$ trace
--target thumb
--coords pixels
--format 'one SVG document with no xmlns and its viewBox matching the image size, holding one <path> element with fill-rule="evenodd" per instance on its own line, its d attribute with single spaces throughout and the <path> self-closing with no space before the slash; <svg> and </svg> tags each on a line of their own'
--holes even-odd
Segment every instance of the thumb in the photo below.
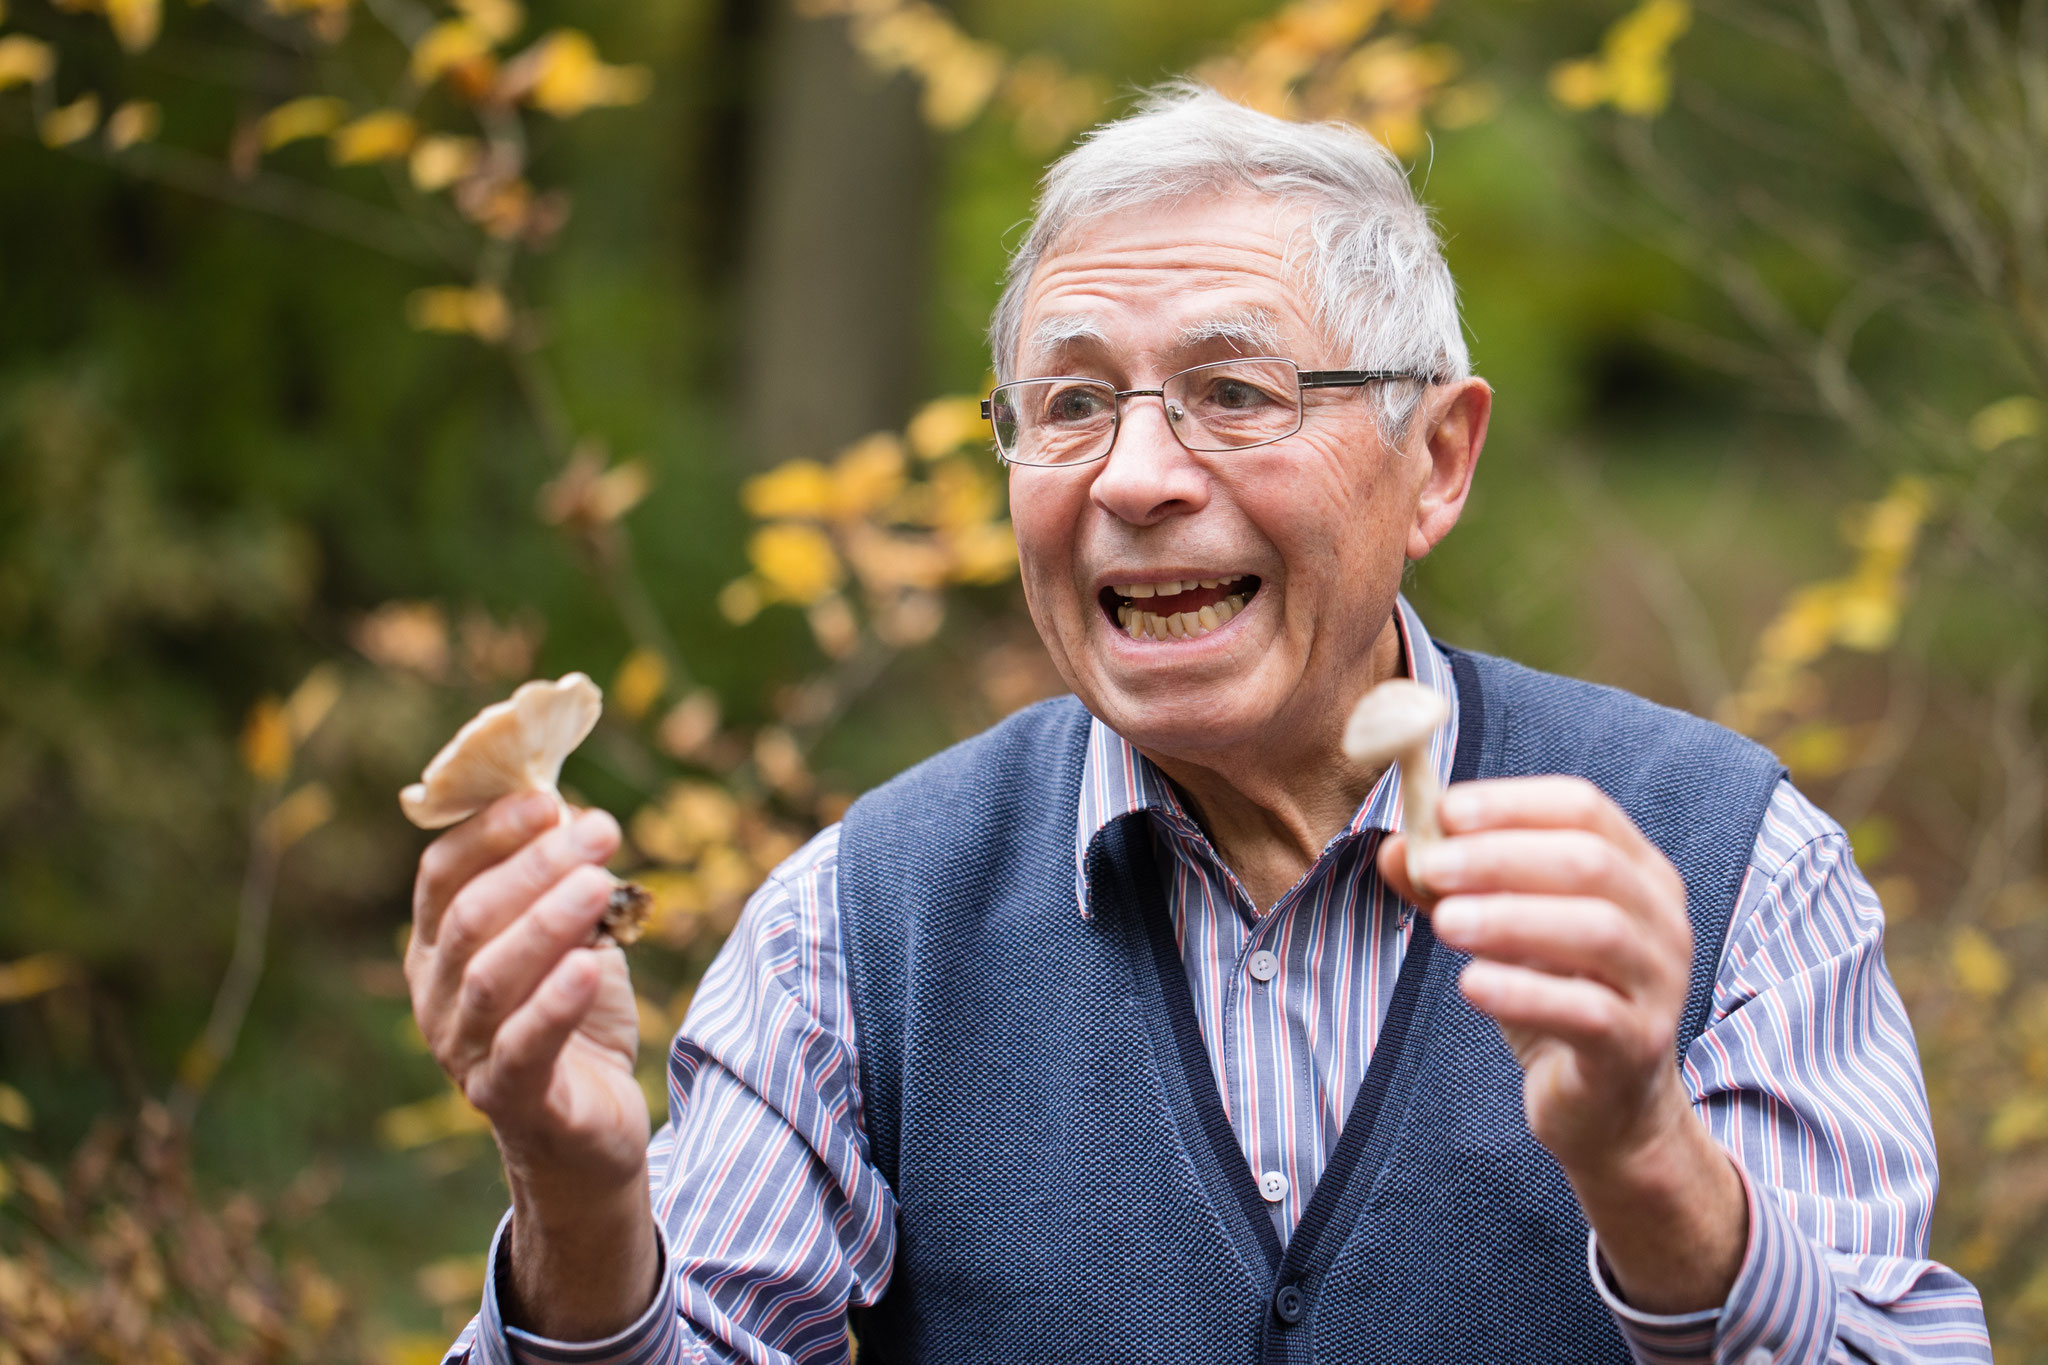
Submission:
<svg viewBox="0 0 2048 1365">
<path fill-rule="evenodd" d="M 1405 834 L 1393 833 L 1384 837 L 1377 852 L 1377 864 L 1383 882 L 1404 900 L 1416 904 L 1426 910 L 1432 907 L 1433 899 L 1420 895 L 1408 872 L 1407 863 L 1407 842 Z"/>
</svg>

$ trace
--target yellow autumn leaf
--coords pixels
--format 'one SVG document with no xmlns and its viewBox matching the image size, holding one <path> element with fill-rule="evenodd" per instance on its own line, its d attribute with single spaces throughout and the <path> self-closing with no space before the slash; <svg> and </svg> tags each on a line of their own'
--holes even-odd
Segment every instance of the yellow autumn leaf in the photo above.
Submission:
<svg viewBox="0 0 2048 1365">
<path fill-rule="evenodd" d="M 957 457 L 940 462 L 934 466 L 931 479 L 931 523 L 939 529 L 955 529 L 995 519 L 1000 505 L 1000 493 L 992 470 L 988 465 Z"/>
<path fill-rule="evenodd" d="M 321 725 L 340 699 L 342 688 L 339 670 L 330 663 L 320 663 L 311 669 L 284 702 L 284 710 L 290 732 L 295 742 L 303 742 Z"/>
<path fill-rule="evenodd" d="M 259 834 L 272 848 L 282 852 L 329 821 L 334 813 L 334 803 L 328 789 L 320 782 L 310 782 L 296 789 L 268 813 L 261 822 Z"/>
<path fill-rule="evenodd" d="M 152 45 L 160 32 L 162 16 L 161 0 L 103 0 L 111 29 L 122 48 L 130 53 L 143 51 Z"/>
<path fill-rule="evenodd" d="M 429 29 L 412 47 L 410 69 L 413 79 L 423 86 L 431 85 L 450 69 L 473 61 L 491 54 L 491 44 L 486 34 L 469 21 L 457 19 L 442 22 Z"/>
<path fill-rule="evenodd" d="M 314 1337 L 321 1337 L 331 1330 L 347 1305 L 345 1294 L 335 1281 L 309 1264 L 302 1264 L 295 1268 L 293 1289 L 295 1301 L 294 1316 Z"/>
<path fill-rule="evenodd" d="M 490 287 L 431 286 L 416 290 L 408 296 L 406 310 L 409 323 L 415 330 L 468 334 L 490 343 L 501 341 L 510 333 L 511 310 L 502 293 Z"/>
<path fill-rule="evenodd" d="M 1972 926 L 1965 926 L 1955 931 L 1950 944 L 1950 966 L 1959 984 L 1971 994 L 1987 1000 L 2000 996 L 2011 983 L 2012 968 L 2005 954 L 1986 934 Z"/>
<path fill-rule="evenodd" d="M 1549 80 L 1550 93 L 1565 109 L 1582 110 L 1607 102 L 1622 112 L 1639 117 L 1651 117 L 1666 108 L 1670 95 L 1669 49 L 1691 25 L 1692 11 L 1689 0 L 1648 0 L 1614 23 L 1604 35 L 1599 56 L 1569 60 L 1552 67 Z"/>
<path fill-rule="evenodd" d="M 783 519 L 821 519 L 827 515 L 832 503 L 834 488 L 832 475 L 818 461 L 792 460 L 746 481 L 740 491 L 742 505 L 750 516 L 760 520 Z"/>
<path fill-rule="evenodd" d="M 412 185 L 424 194 L 442 190 L 471 174 L 482 161 L 481 143 L 476 138 L 447 134 L 434 134 L 421 138 L 410 153 L 408 168 Z"/>
<path fill-rule="evenodd" d="M 418 137 L 418 126 L 411 117 L 397 110 L 385 109 L 366 114 L 334 130 L 331 136 L 331 156 L 336 165 L 356 165 L 394 159 L 406 155 Z"/>
<path fill-rule="evenodd" d="M 55 54 L 50 45 L 27 35 L 13 34 L 0 37 L 0 91 L 17 84 L 38 84 L 50 80 L 55 68 Z"/>
<path fill-rule="evenodd" d="M 445 1307 L 471 1302 L 481 1297 L 486 1277 L 486 1256 L 482 1254 L 459 1254 L 429 1262 L 415 1273 L 415 1285 L 424 1298 L 438 1306 Z"/>
<path fill-rule="evenodd" d="M 118 153 L 155 138 L 161 126 L 162 113 L 161 106 L 155 102 L 144 100 L 129 100 L 118 106 L 108 118 L 105 128 L 105 137 L 109 149 Z"/>
<path fill-rule="evenodd" d="M 852 519 L 868 516 L 893 500 L 905 484 L 905 458 L 902 443 L 894 434 L 885 432 L 872 435 L 847 448 L 832 465 L 831 513 L 835 518 Z"/>
<path fill-rule="evenodd" d="M 489 1121 L 452 1088 L 434 1097 L 393 1108 L 384 1112 L 377 1121 L 378 1137 L 386 1146 L 399 1150 L 407 1150 L 449 1137 L 489 1132 Z"/>
<path fill-rule="evenodd" d="M 36 997 L 70 983 L 79 977 L 78 965 L 67 955 L 56 952 L 41 952 L 0 965 L 0 1004 L 15 1003 Z"/>
<path fill-rule="evenodd" d="M 962 129 L 980 113 L 1001 83 L 1006 64 L 1001 50 L 981 42 L 963 42 L 955 45 L 943 58 L 920 73 L 926 79 L 920 110 L 929 125 L 943 131 Z"/>
<path fill-rule="evenodd" d="M 2011 441 L 2037 435 L 2043 430 L 2043 405 L 2038 399 L 2025 395 L 2017 395 L 1990 404 L 1978 411 L 1970 420 L 1968 427 L 1969 440 L 1978 450 L 1988 453 Z"/>
<path fill-rule="evenodd" d="M 2028 1093 L 2010 1097 L 2002 1103 L 1993 1117 L 1986 1136 L 1987 1143 L 1994 1152 L 2006 1152 L 2048 1136 L 2048 1095 Z"/>
<path fill-rule="evenodd" d="M 711 907 L 701 884 L 693 874 L 673 869 L 655 868 L 635 872 L 635 880 L 654 897 L 654 903 L 650 910 L 647 929 L 650 935 L 673 942 L 693 932 L 688 922 Z M 664 1024 L 663 1046 L 673 1037 L 673 1027 Z"/>
<path fill-rule="evenodd" d="M 771 726 L 763 729 L 757 736 L 753 754 L 755 764 L 762 777 L 772 788 L 786 795 L 799 796 L 810 788 L 812 779 L 794 735 L 785 727 Z M 720 857 L 707 855 L 700 866 L 700 873 L 716 897 L 722 892 L 748 889 L 754 874 L 750 863 L 734 854 L 738 867 L 727 876 Z M 716 849 L 713 854 L 726 854 L 732 850 Z"/>
<path fill-rule="evenodd" d="M 721 708 L 716 694 L 707 688 L 698 688 L 673 706 L 657 726 L 656 741 L 663 751 L 678 759 L 690 759 L 717 733 L 721 720 Z"/>
<path fill-rule="evenodd" d="M 8 1084 L 0 1083 L 0 1124 L 25 1132 L 33 1127 L 33 1115 L 31 1106 L 21 1091 Z"/>
<path fill-rule="evenodd" d="M 45 146 L 56 148 L 73 144 L 91 135 L 99 124 L 100 102 L 96 94 L 88 92 L 72 102 L 49 111 L 38 121 L 38 133 Z"/>
<path fill-rule="evenodd" d="M 348 106 L 342 99 L 326 96 L 309 96 L 286 102 L 267 111 L 257 122 L 258 134 L 265 151 L 274 151 L 292 142 L 329 134 L 347 117 Z"/>
<path fill-rule="evenodd" d="M 760 528 L 748 539 L 748 557 L 759 577 L 776 597 L 805 606 L 839 587 L 844 578 L 843 568 L 830 540 L 817 528 L 798 523 L 780 522 Z"/>
<path fill-rule="evenodd" d="M 295 745 L 282 703 L 274 697 L 267 695 L 258 699 L 246 717 L 239 741 L 241 759 L 246 770 L 261 781 L 279 781 L 290 768 Z"/>
<path fill-rule="evenodd" d="M 980 414 L 980 400 L 970 396 L 953 396 L 932 400 L 921 407 L 908 424 L 905 434 L 911 450 L 922 460 L 934 460 L 974 441 L 988 439 L 989 427 Z"/>
<path fill-rule="evenodd" d="M 668 669 L 660 654 L 648 648 L 636 648 L 626 656 L 614 677 L 610 691 L 614 704 L 626 717 L 636 720 L 645 715 L 660 698 L 667 683 Z"/>
<path fill-rule="evenodd" d="M 720 590 L 716 602 L 721 615 L 734 625 L 743 625 L 757 617 L 765 604 L 760 583 L 750 576 L 734 580 Z"/>
<path fill-rule="evenodd" d="M 954 557 L 953 579 L 969 584 L 990 584 L 1005 581 L 1018 571 L 1019 563 L 1014 530 L 1008 521 L 990 523 L 977 523 L 952 532 L 948 537 Z"/>
<path fill-rule="evenodd" d="M 456 7 L 463 15 L 465 19 L 494 44 L 502 43 L 514 36 L 525 23 L 524 9 L 516 0 L 456 0 Z"/>
<path fill-rule="evenodd" d="M 847 659 L 857 650 L 859 643 L 859 625 L 850 606 L 841 594 L 832 592 L 807 608 L 807 621 L 822 652 L 834 659 Z"/>
<path fill-rule="evenodd" d="M 563 29 L 546 35 L 517 60 L 516 69 L 527 103 L 558 118 L 571 117 L 593 107 L 630 105 L 643 100 L 651 88 L 652 74 L 645 66 L 608 64 L 601 59 L 592 40 L 579 30 Z"/>
</svg>

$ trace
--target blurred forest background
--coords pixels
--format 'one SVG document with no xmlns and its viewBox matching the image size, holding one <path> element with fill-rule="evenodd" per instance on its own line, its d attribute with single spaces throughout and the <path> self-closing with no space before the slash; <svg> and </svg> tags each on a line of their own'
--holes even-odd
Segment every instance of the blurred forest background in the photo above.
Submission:
<svg viewBox="0 0 2048 1365">
<path fill-rule="evenodd" d="M 1851 835 L 1891 914 L 1890 958 L 1923 1047 L 1945 1177 L 1934 1251 L 1983 1285 L 2002 1360 L 2048 1359 L 2048 739 L 2048 476 L 2048 4 L 2029 0 L 893 0 L 527 0 L 0 0 L 0 1360 L 431 1360 L 474 1305 L 502 1191 L 488 1135 L 424 1054 L 397 965 L 419 835 L 393 798 L 460 721 L 525 677 L 585 669 L 608 689 L 607 717 L 564 772 L 571 793 L 621 816 L 633 871 L 661 897 L 653 941 L 635 950 L 650 1094 L 689 991 L 762 872 L 873 781 L 1057 687 L 1020 608 L 1000 477 L 972 404 L 988 380 L 981 331 L 1044 162 L 1141 85 L 1191 70 L 1263 108 L 1357 121 L 1399 152 L 1440 217 L 1497 417 L 1471 512 L 1410 588 L 1436 634 L 1717 716 L 1772 744 Z"/>
</svg>

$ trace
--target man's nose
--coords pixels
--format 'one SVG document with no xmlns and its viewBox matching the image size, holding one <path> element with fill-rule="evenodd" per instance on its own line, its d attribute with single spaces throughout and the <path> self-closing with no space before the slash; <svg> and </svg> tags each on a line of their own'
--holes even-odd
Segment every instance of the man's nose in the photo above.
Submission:
<svg viewBox="0 0 2048 1365">
<path fill-rule="evenodd" d="M 1209 473 L 1173 434 L 1162 399 L 1149 395 L 1125 399 L 1118 431 L 1109 456 L 1100 465 L 1090 492 L 1094 502 L 1112 515 L 1130 524 L 1151 525 L 1170 516 L 1196 511 L 1207 502 Z"/>
</svg>

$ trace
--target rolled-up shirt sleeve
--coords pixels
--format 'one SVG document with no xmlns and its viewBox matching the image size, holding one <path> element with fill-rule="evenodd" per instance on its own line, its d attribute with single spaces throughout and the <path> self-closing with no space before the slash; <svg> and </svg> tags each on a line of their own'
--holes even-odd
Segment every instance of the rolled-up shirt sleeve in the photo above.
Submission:
<svg viewBox="0 0 2048 1365">
<path fill-rule="evenodd" d="M 635 1323 L 599 1343 L 557 1343 L 505 1325 L 499 1308 L 510 1215 L 492 1244 L 483 1306 L 444 1358 L 447 1365 L 642 1365 L 646 1362 L 842 1362 L 850 1359 L 849 1306 L 873 1304 L 887 1287 L 894 1250 L 895 1196 L 869 1161 L 861 1114 L 852 1014 L 839 950 L 835 825 L 796 853 L 756 892 L 700 987 L 670 1053 L 667 1069 L 669 1117 L 649 1142 L 650 1193 L 664 1261 L 655 1300 Z"/>
<path fill-rule="evenodd" d="M 1991 1361 L 1981 1299 L 1960 1274 L 1925 1257 L 1938 1174 L 1927 1099 L 1909 1019 L 1884 963 L 1882 906 L 1852 859 L 1846 834 L 1785 781 L 1769 807 L 1728 932 L 1709 1025 L 1687 1052 L 1682 1072 L 1698 1113 L 1736 1163 L 1747 1197 L 1749 1237 L 1745 1257 L 1727 1301 L 1720 1308 L 1673 1317 L 1640 1313 L 1622 1301 L 1592 1243 L 1589 1271 L 1637 1360 L 1648 1365 L 1830 1361 Z"/>
</svg>

